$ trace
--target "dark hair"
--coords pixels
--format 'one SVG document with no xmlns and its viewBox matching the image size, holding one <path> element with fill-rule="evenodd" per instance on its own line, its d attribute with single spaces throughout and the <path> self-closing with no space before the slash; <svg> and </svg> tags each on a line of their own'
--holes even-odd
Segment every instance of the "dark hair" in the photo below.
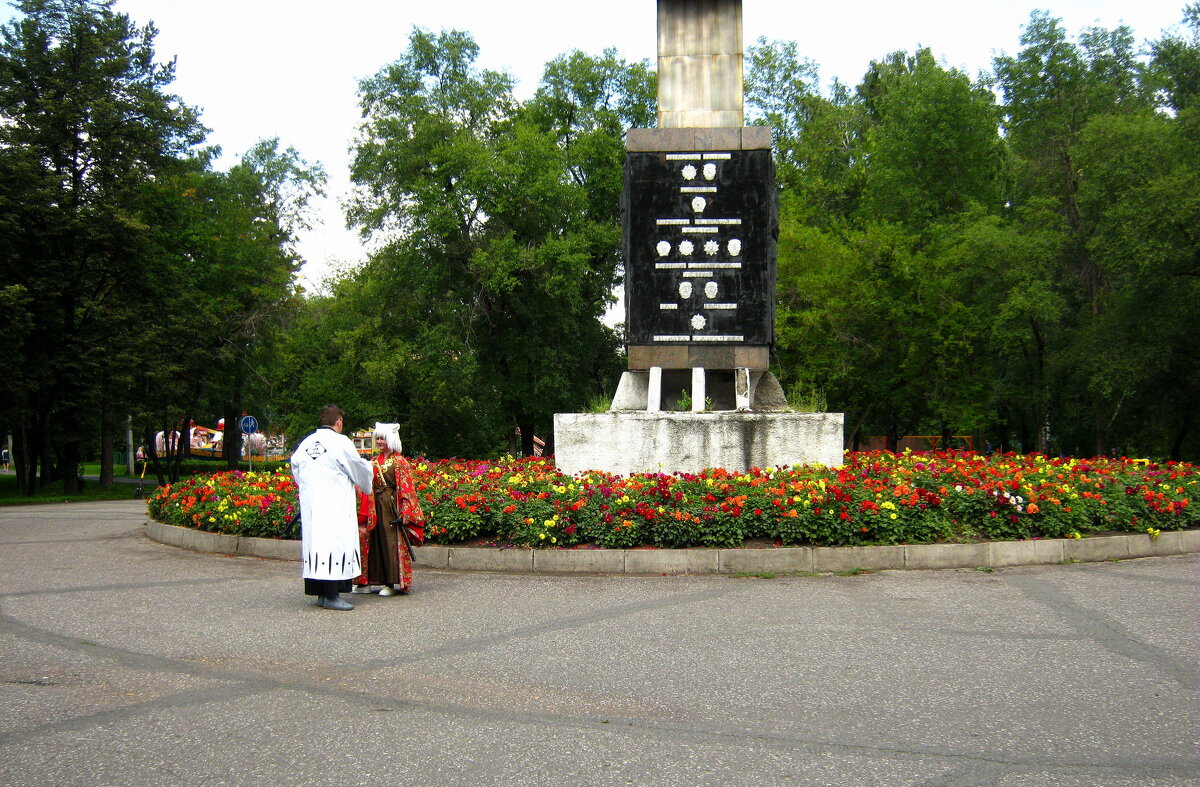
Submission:
<svg viewBox="0 0 1200 787">
<path fill-rule="evenodd" d="M 339 419 L 344 419 L 344 414 L 338 406 L 334 405 L 327 405 L 321 411 L 318 422 L 318 426 L 334 426 Z"/>
</svg>

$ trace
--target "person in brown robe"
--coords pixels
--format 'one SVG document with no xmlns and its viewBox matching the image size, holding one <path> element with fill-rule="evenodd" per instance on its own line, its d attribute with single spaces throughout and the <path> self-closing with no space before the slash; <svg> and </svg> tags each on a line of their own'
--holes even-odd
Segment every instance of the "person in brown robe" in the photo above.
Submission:
<svg viewBox="0 0 1200 787">
<path fill-rule="evenodd" d="M 419 503 L 409 464 L 401 454 L 402 444 L 398 434 L 399 424 L 377 422 L 374 433 L 375 442 L 378 452 L 373 461 L 373 494 L 360 497 L 360 534 L 365 570 L 355 581 L 354 593 L 371 592 L 371 585 L 382 585 L 379 595 L 409 594 L 412 586 L 413 547 L 423 543 L 425 518 Z"/>
</svg>

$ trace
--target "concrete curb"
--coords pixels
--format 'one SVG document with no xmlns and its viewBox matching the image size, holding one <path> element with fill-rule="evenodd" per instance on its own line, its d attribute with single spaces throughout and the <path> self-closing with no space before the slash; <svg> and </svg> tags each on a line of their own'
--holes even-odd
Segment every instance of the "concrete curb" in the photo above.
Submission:
<svg viewBox="0 0 1200 787">
<path fill-rule="evenodd" d="M 1165 531 L 1155 540 L 1145 533 L 1077 539 L 1041 539 L 1024 541 L 857 547 L 789 547 L 770 549 L 607 549 L 541 550 L 514 548 L 422 546 L 415 549 L 417 565 L 433 568 L 479 571 L 555 573 L 665 574 L 798 573 L 831 573 L 857 570 L 901 570 L 967 568 L 1102 561 L 1200 552 L 1200 530 Z M 201 552 L 285 560 L 300 560 L 300 542 L 218 534 L 149 521 L 144 525 L 145 536 L 160 543 Z"/>
</svg>

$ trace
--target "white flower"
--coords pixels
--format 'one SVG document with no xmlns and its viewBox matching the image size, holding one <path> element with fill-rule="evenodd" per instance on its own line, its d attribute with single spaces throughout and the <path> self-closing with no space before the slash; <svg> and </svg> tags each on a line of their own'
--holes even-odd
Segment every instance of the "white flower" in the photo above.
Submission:
<svg viewBox="0 0 1200 787">
<path fill-rule="evenodd" d="M 685 256 L 690 256 L 694 250 L 694 245 L 690 240 L 685 240 L 679 243 L 678 248 L 680 253 Z"/>
<path fill-rule="evenodd" d="M 693 284 L 689 281 L 685 281 L 680 284 L 678 290 L 681 298 L 686 299 L 690 298 L 693 292 Z"/>
<path fill-rule="evenodd" d="M 706 198 L 699 196 L 692 199 L 691 206 L 694 212 L 701 213 L 705 210 L 707 203 Z"/>
<path fill-rule="evenodd" d="M 705 284 L 704 292 L 706 297 L 710 299 L 715 298 L 718 292 L 718 285 L 716 281 L 710 281 Z"/>
<path fill-rule="evenodd" d="M 704 243 L 704 252 L 710 256 L 717 254 L 719 250 L 719 244 L 715 241 L 710 239 Z"/>
<path fill-rule="evenodd" d="M 703 164 L 703 175 L 706 180 L 714 180 L 716 173 L 716 164 L 711 162 Z"/>
<path fill-rule="evenodd" d="M 691 325 L 694 330 L 702 330 L 706 324 L 706 320 L 704 316 L 696 313 L 691 319 Z"/>
<path fill-rule="evenodd" d="M 681 175 L 688 180 L 692 180 L 696 177 L 697 171 L 694 165 L 688 164 L 683 167 Z"/>
<path fill-rule="evenodd" d="M 668 255 L 671 249 L 671 244 L 664 240 L 657 242 L 656 249 L 659 256 L 664 257 Z"/>
</svg>

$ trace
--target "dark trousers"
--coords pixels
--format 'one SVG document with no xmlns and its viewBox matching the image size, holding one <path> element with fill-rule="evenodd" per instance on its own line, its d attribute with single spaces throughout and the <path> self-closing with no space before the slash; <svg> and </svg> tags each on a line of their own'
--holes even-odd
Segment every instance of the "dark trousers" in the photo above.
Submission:
<svg viewBox="0 0 1200 787">
<path fill-rule="evenodd" d="M 313 596 L 322 596 L 326 598 L 336 598 L 342 592 L 349 592 L 351 589 L 351 580 L 324 580 L 304 578 L 304 591 L 306 595 Z"/>
</svg>

